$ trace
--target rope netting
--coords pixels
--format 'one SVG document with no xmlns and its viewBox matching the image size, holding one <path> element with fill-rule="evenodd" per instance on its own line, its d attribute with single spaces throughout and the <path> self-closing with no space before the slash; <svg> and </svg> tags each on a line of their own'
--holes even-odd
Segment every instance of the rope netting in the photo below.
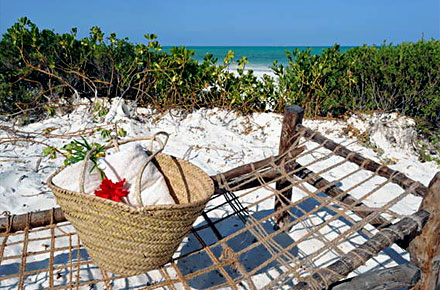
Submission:
<svg viewBox="0 0 440 290">
<path fill-rule="evenodd" d="M 217 188 L 202 216 L 196 221 L 192 230 L 184 239 L 170 262 L 159 268 L 142 275 L 127 277 L 105 272 L 93 264 L 72 226 L 67 222 L 57 224 L 52 222 L 45 227 L 35 228 L 26 227 L 23 231 L 12 233 L 1 233 L 0 264 L 0 289 L 38 289 L 42 288 L 65 289 L 77 288 L 92 289 L 102 288 L 157 289 L 272 289 L 276 288 L 289 289 L 306 277 L 331 264 L 369 240 L 381 231 L 389 230 L 389 225 L 416 211 L 421 199 L 415 192 L 420 184 L 416 182 L 405 189 L 394 183 L 394 174 L 387 178 L 380 176 L 381 167 L 374 172 L 365 169 L 368 160 L 358 165 L 351 162 L 353 154 L 343 157 L 326 148 L 325 143 L 316 143 L 311 135 L 302 130 L 296 144 L 283 154 L 269 159 L 264 162 L 247 165 L 251 169 L 233 177 L 227 173 L 214 176 Z M 369 270 L 389 267 L 406 262 L 408 253 L 395 244 L 382 250 L 370 260 L 361 261 L 362 266 L 354 271 L 352 275 Z M 276 217 L 283 214 L 288 215 L 287 222 L 276 224 Z M 291 154 L 301 146 L 306 146 L 296 158 Z M 323 287 L 311 281 L 309 287 L 319 289 Z M 274 207 L 276 198 L 282 202 L 275 212 Z M 345 276 L 334 272 L 341 280 Z M 349 147 L 348 141 L 343 145 Z"/>
</svg>

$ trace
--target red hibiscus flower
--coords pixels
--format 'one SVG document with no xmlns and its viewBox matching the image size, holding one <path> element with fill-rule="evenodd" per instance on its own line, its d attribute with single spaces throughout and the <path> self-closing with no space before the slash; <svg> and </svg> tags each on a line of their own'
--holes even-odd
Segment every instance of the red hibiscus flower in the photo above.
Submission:
<svg viewBox="0 0 440 290">
<path fill-rule="evenodd" d="M 97 190 L 95 191 L 95 195 L 103 198 L 110 199 L 114 201 L 118 202 L 122 201 L 122 197 L 126 197 L 129 193 L 128 189 L 124 188 L 124 185 L 126 181 L 125 177 L 123 180 L 122 180 L 118 182 L 114 183 L 106 177 L 105 177 L 102 182 L 100 186 L 101 190 Z"/>
</svg>

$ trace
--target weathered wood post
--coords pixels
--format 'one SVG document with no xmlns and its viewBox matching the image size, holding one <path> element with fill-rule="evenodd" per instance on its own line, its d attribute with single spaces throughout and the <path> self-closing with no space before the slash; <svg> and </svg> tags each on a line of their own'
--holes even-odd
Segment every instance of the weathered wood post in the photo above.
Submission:
<svg viewBox="0 0 440 290">
<path fill-rule="evenodd" d="M 430 215 L 428 222 L 424 227 L 421 234 L 414 239 L 410 244 L 408 250 L 410 254 L 411 262 L 418 266 L 422 272 L 422 280 L 413 288 L 421 290 L 427 289 L 440 290 L 440 217 L 440 172 L 438 172 L 431 181 L 428 189 L 428 194 L 424 197 L 420 206 L 420 210 L 428 211 Z"/>
<path fill-rule="evenodd" d="M 295 105 L 285 107 L 280 140 L 279 150 L 279 154 L 282 154 L 289 150 L 292 146 L 296 146 L 299 142 L 299 135 L 296 135 L 296 126 L 302 123 L 304 113 L 304 109 L 302 107 Z M 277 195 L 275 198 L 275 204 L 274 208 L 275 212 L 284 205 L 290 201 L 292 194 L 292 190 L 290 189 L 283 191 L 282 190 L 289 186 L 289 182 L 285 178 L 276 183 L 276 191 L 282 191 L 282 196 Z M 275 215 L 275 219 L 277 226 L 281 227 L 289 222 L 289 214 L 286 212 L 280 212 Z M 283 166 L 284 162 L 280 165 Z"/>
</svg>

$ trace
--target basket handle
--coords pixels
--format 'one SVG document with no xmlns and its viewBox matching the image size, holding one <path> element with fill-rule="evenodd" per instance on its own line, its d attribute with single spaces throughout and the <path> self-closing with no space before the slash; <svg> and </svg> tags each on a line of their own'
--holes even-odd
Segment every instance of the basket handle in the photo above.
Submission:
<svg viewBox="0 0 440 290">
<path fill-rule="evenodd" d="M 169 138 L 169 134 L 163 131 L 159 131 L 152 136 L 140 137 L 124 140 L 121 142 L 115 144 L 124 144 L 135 141 L 151 140 L 150 144 L 149 149 L 152 153 L 152 146 L 154 141 L 158 142 L 160 146 L 158 150 L 150 155 L 146 162 L 142 167 L 137 175 L 135 196 L 139 204 L 143 206 L 141 198 L 141 186 L 142 176 L 147 166 L 151 161 L 158 153 L 162 152 L 167 143 Z M 90 156 L 97 151 L 97 147 L 93 146 L 90 151 L 88 151 L 84 159 L 84 165 L 81 172 L 79 180 L 80 189 L 80 193 L 85 194 L 85 190 L 84 186 L 86 173 L 87 169 L 87 160 L 89 160 Z M 108 149 L 114 147 L 114 142 L 103 147 L 104 149 Z M 165 140 L 163 141 L 157 137 L 159 135 L 165 135 Z"/>
<path fill-rule="evenodd" d="M 135 196 L 137 201 L 140 206 L 144 206 L 142 201 L 141 194 L 141 186 L 142 176 L 145 170 L 148 165 L 155 157 L 158 153 L 162 152 L 167 143 L 169 138 L 169 134 L 163 131 L 161 131 L 156 133 L 152 136 L 152 140 L 150 144 L 149 150 L 152 152 L 152 146 L 154 141 L 158 142 L 160 146 L 158 150 L 151 154 L 148 158 L 146 162 L 141 168 L 138 173 L 136 180 Z M 160 138 L 156 137 L 159 135 L 163 135 L 165 136 L 165 140 L 163 142 Z"/>
</svg>

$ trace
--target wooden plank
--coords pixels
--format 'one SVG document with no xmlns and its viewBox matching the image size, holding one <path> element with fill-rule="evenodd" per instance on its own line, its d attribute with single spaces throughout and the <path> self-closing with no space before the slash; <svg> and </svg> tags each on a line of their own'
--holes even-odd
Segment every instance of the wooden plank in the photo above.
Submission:
<svg viewBox="0 0 440 290">
<path fill-rule="evenodd" d="M 285 109 L 282 126 L 279 149 L 279 154 L 282 154 L 290 150 L 289 149 L 298 144 L 300 136 L 296 132 L 297 125 L 301 124 L 303 117 L 304 113 L 304 109 L 299 106 L 294 105 L 292 106 L 287 106 Z M 282 207 L 290 202 L 292 195 L 292 189 L 283 190 L 291 184 L 287 179 L 282 179 L 276 183 L 276 190 L 281 193 L 275 196 L 274 212 L 277 212 L 274 217 L 277 226 L 282 227 L 290 222 L 290 217 L 287 211 L 282 211 L 278 212 L 281 207 Z M 283 166 L 283 163 L 280 165 Z"/>
<path fill-rule="evenodd" d="M 299 131 L 304 132 L 304 136 L 332 151 L 337 155 L 343 157 L 352 162 L 360 166 L 363 165 L 366 170 L 374 172 L 383 177 L 390 178 L 393 183 L 397 184 L 407 191 L 414 183 L 418 184 L 414 191 L 415 195 L 423 196 L 427 194 L 428 190 L 425 186 L 420 183 L 409 178 L 402 173 L 380 164 L 370 159 L 364 157 L 358 153 L 352 151 L 347 148 L 308 128 L 298 123 L 297 127 Z"/>
<path fill-rule="evenodd" d="M 420 268 L 422 272 L 422 280 L 416 285 L 414 289 L 436 289 L 440 288 L 439 282 L 440 254 L 440 172 L 438 172 L 430 182 L 428 194 L 424 198 L 420 206 L 420 210 L 425 210 L 430 212 L 430 217 L 421 234 L 414 239 L 410 244 L 408 250 L 410 254 L 411 262 Z"/>
<path fill-rule="evenodd" d="M 375 290 L 379 289 L 388 290 L 392 290 L 415 286 L 420 279 L 421 275 L 421 270 L 412 264 L 408 263 L 390 268 L 365 273 L 352 278 L 335 283 L 328 288 L 330 290 L 351 290 L 355 289 L 370 290 Z"/>
</svg>

